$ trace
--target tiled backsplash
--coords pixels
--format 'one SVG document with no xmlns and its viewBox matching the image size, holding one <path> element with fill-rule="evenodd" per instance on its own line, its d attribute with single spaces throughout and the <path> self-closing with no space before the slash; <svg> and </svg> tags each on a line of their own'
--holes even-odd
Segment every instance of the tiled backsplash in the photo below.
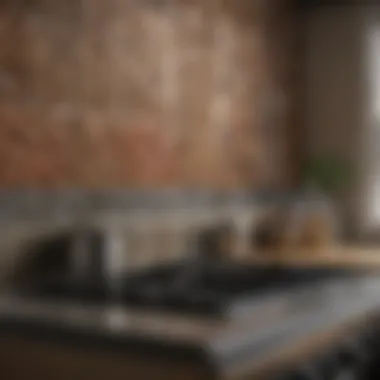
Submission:
<svg viewBox="0 0 380 380">
<path fill-rule="evenodd" d="M 134 191 L 121 191 L 93 192 L 80 191 L 54 192 L 25 191 L 0 193 L 0 247 L 2 254 L 0 260 L 0 276 L 9 274 L 12 266 L 16 264 L 31 241 L 63 229 L 86 225 L 93 226 L 112 233 L 113 237 L 122 244 L 123 258 L 119 260 L 121 266 L 138 266 L 161 260 L 170 260 L 190 253 L 193 239 L 199 230 L 211 225 L 228 222 L 236 228 L 237 236 L 244 237 L 244 230 L 259 213 L 261 201 L 247 193 L 213 193 L 190 191 L 132 192 Z M 240 245 L 237 249 L 243 250 L 244 246 Z"/>
<path fill-rule="evenodd" d="M 140 191 L 122 190 L 87 191 L 83 190 L 64 190 L 54 191 L 32 190 L 8 191 L 0 191 L 0 223 L 12 220 L 62 219 L 66 217 L 73 218 L 78 218 L 99 213 L 118 215 L 134 214 L 136 216 L 157 211 L 163 212 L 172 210 L 188 212 L 204 209 L 206 207 L 221 211 L 235 206 L 249 204 L 254 198 L 247 192 L 220 192 L 169 190 Z"/>
<path fill-rule="evenodd" d="M 288 205 L 296 201 L 298 206 L 304 207 L 319 200 L 297 194 L 280 194 L 265 192 L 261 195 L 247 192 L 238 193 L 174 190 L 148 192 L 121 190 L 97 192 L 81 190 L 61 192 L 21 191 L 0 193 L 0 280 L 12 273 L 12 269 L 22 258 L 31 242 L 52 234 L 69 229 L 74 230 L 84 226 L 93 227 L 105 232 L 108 236 L 110 264 L 115 271 L 128 267 L 140 266 L 159 261 L 171 260 L 191 254 L 194 241 L 199 232 L 208 227 L 229 224 L 232 228 L 232 255 L 255 254 L 248 246 L 250 235 L 262 216 L 279 205 Z"/>
</svg>

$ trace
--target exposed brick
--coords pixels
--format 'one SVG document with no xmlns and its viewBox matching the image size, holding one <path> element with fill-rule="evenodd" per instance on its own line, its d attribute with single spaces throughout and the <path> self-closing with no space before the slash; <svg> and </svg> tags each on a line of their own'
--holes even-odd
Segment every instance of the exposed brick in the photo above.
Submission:
<svg viewBox="0 0 380 380">
<path fill-rule="evenodd" d="M 288 12 L 285 1 L 236 1 L 232 0 L 208 2 L 198 0 L 171 2 L 138 2 L 113 0 L 88 2 L 80 8 L 75 1 L 54 1 L 36 0 L 24 9 L 15 9 L 11 1 L 0 9 L 0 186 L 45 187 L 108 187 L 123 186 L 146 187 L 187 186 L 215 188 L 234 188 L 283 182 L 288 168 L 287 135 L 281 131 L 289 125 L 287 109 L 272 118 L 268 106 L 273 88 L 281 88 L 290 100 L 292 58 L 290 46 L 290 24 L 282 14 Z"/>
</svg>

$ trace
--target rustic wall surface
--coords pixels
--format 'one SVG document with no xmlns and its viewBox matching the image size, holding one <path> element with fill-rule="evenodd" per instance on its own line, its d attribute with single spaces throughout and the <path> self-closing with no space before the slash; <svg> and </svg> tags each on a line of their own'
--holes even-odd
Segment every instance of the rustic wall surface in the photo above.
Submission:
<svg viewBox="0 0 380 380">
<path fill-rule="evenodd" d="M 285 1 L 217 0 L 17 0 L 1 0 L 0 5 L 0 186 L 57 188 L 78 187 L 100 188 L 113 187 L 146 187 L 189 186 L 215 188 L 236 188 L 286 183 L 289 177 L 290 154 L 288 140 L 288 128 L 292 121 L 292 92 L 293 78 L 291 13 Z"/>
</svg>

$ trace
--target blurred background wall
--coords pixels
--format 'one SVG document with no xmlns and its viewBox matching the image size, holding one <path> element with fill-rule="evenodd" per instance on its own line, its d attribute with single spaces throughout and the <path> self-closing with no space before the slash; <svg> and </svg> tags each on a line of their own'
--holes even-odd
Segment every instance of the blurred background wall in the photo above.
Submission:
<svg viewBox="0 0 380 380">
<path fill-rule="evenodd" d="M 173 187 L 205 187 L 211 189 L 230 189 L 267 186 L 287 186 L 294 176 L 295 147 L 293 130 L 296 123 L 295 81 L 294 16 L 288 1 L 204 0 L 1 0 L 0 5 L 0 187 L 31 187 L 60 189 L 74 187 L 99 188 L 130 187 L 146 188 Z"/>
</svg>

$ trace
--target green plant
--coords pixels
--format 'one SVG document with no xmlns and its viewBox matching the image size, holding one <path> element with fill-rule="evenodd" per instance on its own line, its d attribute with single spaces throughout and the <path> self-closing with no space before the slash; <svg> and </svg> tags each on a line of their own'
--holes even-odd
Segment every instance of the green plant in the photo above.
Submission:
<svg viewBox="0 0 380 380">
<path fill-rule="evenodd" d="M 331 193 L 335 193 L 339 192 L 350 183 L 352 176 L 352 172 L 351 167 L 348 161 L 338 156 L 331 154 L 326 154 L 319 156 L 313 157 L 306 161 L 303 166 L 302 171 L 303 182 L 309 184 L 316 186 L 322 190 Z"/>
</svg>

